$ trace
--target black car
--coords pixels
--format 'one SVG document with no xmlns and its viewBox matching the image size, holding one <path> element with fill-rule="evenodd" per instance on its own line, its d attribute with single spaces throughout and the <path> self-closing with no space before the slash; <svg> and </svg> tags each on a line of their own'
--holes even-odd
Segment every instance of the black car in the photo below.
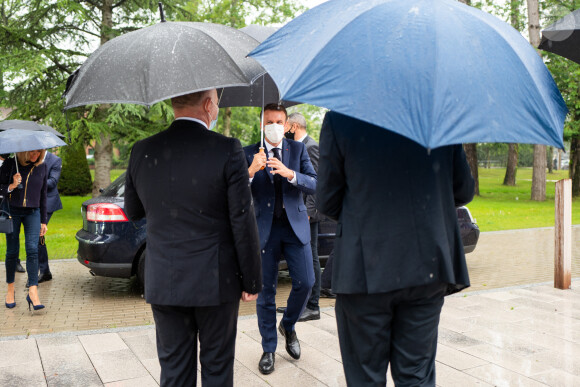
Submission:
<svg viewBox="0 0 580 387">
<path fill-rule="evenodd" d="M 79 243 L 78 252 L 78 261 L 89 269 L 91 274 L 99 276 L 127 278 L 137 275 L 139 281 L 142 285 L 144 281 L 144 271 L 146 236 L 146 219 L 135 222 L 129 221 L 124 211 L 124 200 L 125 174 L 121 174 L 109 187 L 101 191 L 101 196 L 87 200 L 82 205 L 83 228 L 77 232 L 76 237 Z M 474 251 L 480 232 L 467 207 L 458 207 L 457 212 L 461 234 L 466 254 Z M 333 247 L 336 223 L 330 220 L 325 220 L 319 223 L 318 251 L 321 263 L 323 267 Z M 284 260 L 280 264 L 280 270 L 287 269 L 286 264 Z"/>
</svg>

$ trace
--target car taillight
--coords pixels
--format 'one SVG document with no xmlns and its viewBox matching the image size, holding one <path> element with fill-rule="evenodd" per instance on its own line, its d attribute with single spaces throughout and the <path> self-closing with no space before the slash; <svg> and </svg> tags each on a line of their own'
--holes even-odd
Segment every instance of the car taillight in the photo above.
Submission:
<svg viewBox="0 0 580 387">
<path fill-rule="evenodd" d="M 87 206 L 87 221 L 100 222 L 124 222 L 128 220 L 122 208 L 117 205 L 108 203 L 100 203 L 96 204 L 92 204 Z"/>
</svg>

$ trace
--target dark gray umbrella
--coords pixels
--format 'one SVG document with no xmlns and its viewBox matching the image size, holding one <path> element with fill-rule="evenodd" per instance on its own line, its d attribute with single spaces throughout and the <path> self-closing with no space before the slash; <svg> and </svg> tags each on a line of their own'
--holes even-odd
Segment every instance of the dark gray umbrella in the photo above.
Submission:
<svg viewBox="0 0 580 387">
<path fill-rule="evenodd" d="M 249 25 L 239 29 L 249 35 L 258 41 L 262 42 L 268 38 L 271 35 L 279 29 L 277 27 L 257 25 Z"/>
<path fill-rule="evenodd" d="M 260 43 L 239 30 L 219 24 L 186 22 L 163 22 L 152 26 L 128 33 L 113 39 L 96 50 L 69 80 L 65 94 L 65 109 L 89 104 L 110 103 L 134 103 L 148 106 L 169 98 L 207 89 L 248 85 L 265 72 L 261 66 L 246 55 Z"/>
<path fill-rule="evenodd" d="M 61 138 L 64 138 L 64 135 L 59 132 L 51 127 L 46 125 L 39 124 L 33 121 L 17 120 L 5 120 L 0 122 L 0 130 L 4 131 L 5 130 L 16 129 L 20 130 L 24 130 L 43 131 L 52 133 Z"/>
<path fill-rule="evenodd" d="M 269 74 L 265 73 L 249 85 L 245 86 L 229 87 L 222 90 L 218 90 L 218 95 L 221 95 L 220 100 L 219 107 L 248 106 L 263 107 L 266 103 L 278 102 L 288 107 L 298 104 L 297 102 L 285 101 L 281 101 L 279 91 L 275 83 Z M 275 27 L 256 25 L 250 25 L 239 29 L 258 41 L 262 42 L 279 29 Z"/>
<path fill-rule="evenodd" d="M 572 60 L 577 63 L 580 63 L 580 10 L 576 10 L 552 24 L 542 31 L 542 37 L 541 42 L 538 48 L 551 52 Z"/>
</svg>

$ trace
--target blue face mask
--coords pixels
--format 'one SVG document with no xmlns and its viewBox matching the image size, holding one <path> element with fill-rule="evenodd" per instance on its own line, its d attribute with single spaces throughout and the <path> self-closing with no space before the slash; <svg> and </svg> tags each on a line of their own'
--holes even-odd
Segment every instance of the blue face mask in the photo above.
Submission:
<svg viewBox="0 0 580 387">
<path fill-rule="evenodd" d="M 213 120 L 211 120 L 211 113 L 208 112 L 210 119 L 209 131 L 210 130 L 214 130 L 217 124 L 218 119 L 219 115 L 219 108 L 216 104 L 216 107 L 218 107 L 218 114 L 217 114 L 215 119 Z M 212 99 L 211 102 L 213 104 L 214 104 Z"/>
</svg>

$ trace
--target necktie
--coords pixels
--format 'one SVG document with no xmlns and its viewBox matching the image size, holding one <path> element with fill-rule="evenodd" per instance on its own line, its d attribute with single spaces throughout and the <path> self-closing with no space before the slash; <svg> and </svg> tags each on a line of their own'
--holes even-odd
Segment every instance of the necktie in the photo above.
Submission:
<svg viewBox="0 0 580 387">
<path fill-rule="evenodd" d="M 282 215 L 283 209 L 283 202 L 282 183 L 282 179 L 280 175 L 276 174 L 274 177 L 275 199 L 274 214 L 277 219 Z M 273 154 L 274 152 L 274 157 L 281 161 L 280 150 L 279 148 L 272 148 Z"/>
</svg>

